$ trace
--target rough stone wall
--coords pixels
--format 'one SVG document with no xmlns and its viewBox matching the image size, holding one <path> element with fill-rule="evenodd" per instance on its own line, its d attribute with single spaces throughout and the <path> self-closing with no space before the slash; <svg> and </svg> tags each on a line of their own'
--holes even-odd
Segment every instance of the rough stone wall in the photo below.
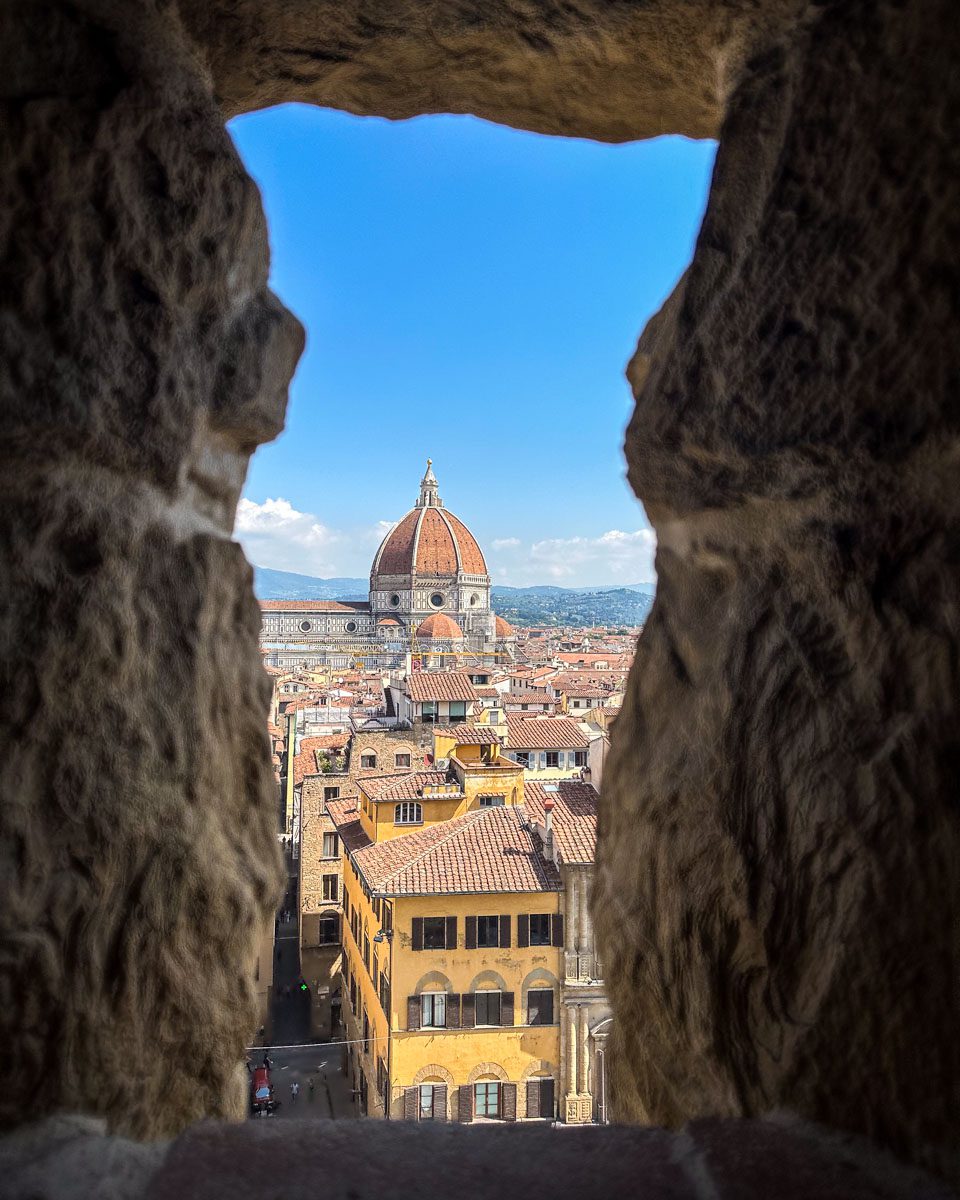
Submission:
<svg viewBox="0 0 960 1200">
<path fill-rule="evenodd" d="M 228 115 L 295 99 L 362 114 L 404 118 L 432 112 L 472 113 L 496 121 L 541 132 L 622 141 L 674 132 L 696 137 L 716 136 L 731 74 L 747 50 L 806 6 L 799 0 L 542 0 L 527 4 L 519 0 L 406 0 L 382 6 L 358 0 L 245 0 L 183 0 L 182 17 L 209 62 L 218 96 Z"/>
<path fill-rule="evenodd" d="M 640 643 L 604 780 L 595 916 L 616 1014 L 615 1092 L 620 1117 L 675 1124 L 697 1114 L 754 1114 L 781 1107 L 877 1138 L 899 1151 L 960 1177 L 960 1045 L 955 1030 L 960 928 L 960 712 L 957 434 L 960 367 L 960 154 L 958 148 L 960 26 L 953 4 L 837 3 L 813 7 L 804 33 L 750 61 L 724 121 L 709 205 L 692 264 L 681 287 L 644 334 L 631 370 L 638 402 L 627 440 L 630 477 L 658 530 L 658 595 Z"/>
<path fill-rule="evenodd" d="M 280 889 L 265 721 L 269 690 L 259 666 L 250 572 L 228 535 L 249 452 L 277 432 L 301 332 L 266 289 L 267 241 L 258 200 L 227 139 L 201 64 L 228 112 L 294 98 L 398 117 L 424 111 L 465 111 L 531 128 L 614 140 L 663 132 L 712 133 L 729 98 L 709 211 L 686 283 L 645 335 L 632 371 L 639 402 L 628 445 L 632 479 L 658 530 L 660 590 L 637 656 L 605 780 L 595 919 L 617 1018 L 616 1098 L 623 1116 L 675 1123 L 695 1113 L 756 1113 L 778 1105 L 868 1134 L 955 1174 L 960 1067 L 954 1027 L 958 923 L 956 387 L 958 372 L 957 21 L 948 1 L 747 2 L 407 3 L 391 10 L 355 3 L 215 0 L 181 6 L 195 44 L 188 48 L 167 0 L 17 1 L 0 12 L 3 194 L 0 407 L 0 1014 L 7 1054 L 0 1118 L 5 1124 L 64 1109 L 104 1114 L 123 1133 L 162 1135 L 201 1115 L 238 1113 L 240 1049 L 254 1021 L 250 969 L 257 927 Z M 809 24 L 777 41 L 797 10 Z"/>
<path fill-rule="evenodd" d="M 162 5 L 92 2 L 80 4 L 7 3 L 0 14 L 2 213 L 0 236 L 0 900 L 0 1034 L 5 1048 L 0 1123 L 8 1125 L 58 1110 L 104 1114 L 116 1130 L 146 1138 L 171 1133 L 200 1116 L 243 1111 L 242 1048 L 256 1021 L 253 969 L 257 937 L 281 887 L 266 720 L 270 689 L 256 650 L 260 622 L 248 565 L 229 535 L 249 453 L 282 426 L 287 384 L 303 341 L 299 325 L 267 290 L 267 240 L 258 193 L 239 162 L 205 81 Z"/>
</svg>

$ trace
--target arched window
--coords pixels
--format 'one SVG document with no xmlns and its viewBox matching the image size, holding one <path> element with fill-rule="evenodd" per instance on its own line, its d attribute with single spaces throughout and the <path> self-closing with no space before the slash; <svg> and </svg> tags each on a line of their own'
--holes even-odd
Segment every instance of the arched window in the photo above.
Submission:
<svg viewBox="0 0 960 1200">
<path fill-rule="evenodd" d="M 396 825 L 415 824 L 422 823 L 422 805 L 418 802 L 402 802 L 395 805 L 395 816 L 394 820 Z"/>
</svg>

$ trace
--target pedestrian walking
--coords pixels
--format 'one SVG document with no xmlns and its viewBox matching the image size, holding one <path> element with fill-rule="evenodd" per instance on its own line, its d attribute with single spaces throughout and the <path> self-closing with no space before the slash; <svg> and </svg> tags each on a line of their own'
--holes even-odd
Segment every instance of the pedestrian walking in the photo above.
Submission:
<svg viewBox="0 0 960 1200">
<path fill-rule="evenodd" d="M 262 1061 L 262 1066 L 267 1069 L 271 1069 L 273 1065 L 272 1061 L 269 1057 L 268 1052 L 265 1051 Z"/>
<path fill-rule="evenodd" d="M 314 1091 L 315 1085 L 314 1078 L 312 1075 L 308 1081 L 308 1103 L 312 1103 L 314 1098 Z"/>
<path fill-rule="evenodd" d="M 297 1081 L 293 1081 L 290 1085 L 291 1101 L 292 1104 L 296 1104 L 299 1093 L 299 1084 Z"/>
</svg>

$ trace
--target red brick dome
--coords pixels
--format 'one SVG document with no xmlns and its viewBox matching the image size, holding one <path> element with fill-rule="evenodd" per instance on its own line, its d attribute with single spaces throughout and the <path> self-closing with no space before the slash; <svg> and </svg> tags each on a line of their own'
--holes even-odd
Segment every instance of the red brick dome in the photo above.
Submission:
<svg viewBox="0 0 960 1200">
<path fill-rule="evenodd" d="M 445 613 L 435 613 L 428 617 L 417 627 L 416 636 L 420 639 L 427 639 L 462 640 L 464 635 L 460 625 Z"/>
<path fill-rule="evenodd" d="M 438 495 L 436 482 L 428 461 L 428 469 L 422 481 L 419 501 L 385 537 L 376 554 L 371 572 L 371 584 L 374 577 L 383 575 L 453 577 L 460 572 L 482 576 L 488 576 L 486 563 L 476 540 L 470 531 L 456 516 L 445 509 Z"/>
<path fill-rule="evenodd" d="M 507 638 L 514 637 L 516 632 L 513 626 L 502 617 L 496 615 L 495 620 L 495 636 L 498 638 Z"/>
</svg>

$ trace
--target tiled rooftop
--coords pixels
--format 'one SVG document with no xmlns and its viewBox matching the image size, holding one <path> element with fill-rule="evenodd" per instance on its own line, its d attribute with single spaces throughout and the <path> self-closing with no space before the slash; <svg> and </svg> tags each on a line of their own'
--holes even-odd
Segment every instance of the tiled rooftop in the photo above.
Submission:
<svg viewBox="0 0 960 1200">
<path fill-rule="evenodd" d="M 475 701 L 478 697 L 475 688 L 467 674 L 462 672 L 414 672 L 406 680 L 406 691 L 412 701 L 419 702 L 432 700 Z"/>
<path fill-rule="evenodd" d="M 587 736 L 575 721 L 569 718 L 537 715 L 526 717 L 520 714 L 508 713 L 506 717 L 508 729 L 508 746 L 512 749 L 586 749 L 589 744 Z"/>
<path fill-rule="evenodd" d="M 550 786 L 536 781 L 527 781 L 524 788 L 525 807 L 531 820 L 542 825 L 545 820 L 543 803 L 548 797 L 554 801 L 552 824 L 555 841 L 563 863 L 589 863 L 594 861 L 596 845 L 598 793 L 588 784 L 573 780 L 556 782 L 554 790 L 545 790 Z"/>
</svg>

